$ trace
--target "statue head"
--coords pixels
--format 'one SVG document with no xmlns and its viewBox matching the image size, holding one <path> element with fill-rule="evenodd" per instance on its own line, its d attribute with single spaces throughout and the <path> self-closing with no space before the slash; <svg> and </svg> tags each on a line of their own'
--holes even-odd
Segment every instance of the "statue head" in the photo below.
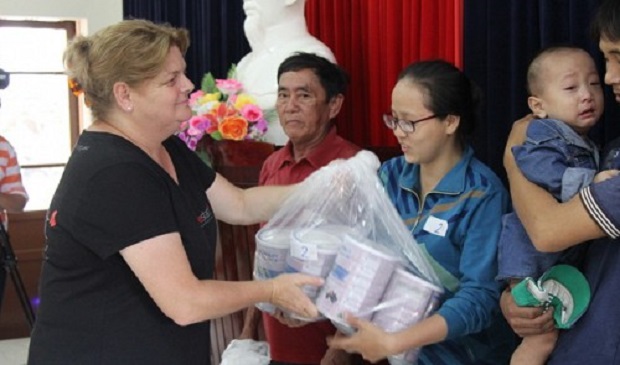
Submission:
<svg viewBox="0 0 620 365">
<path fill-rule="evenodd" d="M 291 24 L 291 26 L 298 26 L 306 29 L 305 17 L 304 14 L 305 0 L 243 0 L 243 7 L 246 17 L 244 24 L 244 31 L 252 49 L 261 44 L 265 33 L 269 28 L 280 25 L 287 24 Z"/>
</svg>

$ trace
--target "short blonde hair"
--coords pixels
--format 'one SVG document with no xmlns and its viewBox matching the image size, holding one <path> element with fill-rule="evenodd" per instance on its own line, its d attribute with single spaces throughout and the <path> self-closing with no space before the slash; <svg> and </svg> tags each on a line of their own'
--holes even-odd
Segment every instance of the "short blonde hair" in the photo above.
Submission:
<svg viewBox="0 0 620 365">
<path fill-rule="evenodd" d="M 105 119 L 108 112 L 113 102 L 113 85 L 117 82 L 123 82 L 134 87 L 149 79 L 153 78 L 160 73 L 171 47 L 178 47 L 184 56 L 189 45 L 189 35 L 186 29 L 172 27 L 166 24 L 155 24 L 148 20 L 135 20 L 125 20 L 105 28 L 88 37 L 78 36 L 70 42 L 63 56 L 68 76 L 84 91 L 86 100 L 92 111 L 94 119 Z"/>
</svg>

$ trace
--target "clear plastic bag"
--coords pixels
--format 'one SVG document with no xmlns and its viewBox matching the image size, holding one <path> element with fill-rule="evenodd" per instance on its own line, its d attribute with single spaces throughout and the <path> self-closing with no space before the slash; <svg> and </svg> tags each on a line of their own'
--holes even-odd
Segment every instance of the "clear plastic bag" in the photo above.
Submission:
<svg viewBox="0 0 620 365">
<path fill-rule="evenodd" d="M 300 272 L 325 277 L 326 283 L 318 292 L 306 291 L 310 298 L 314 299 L 319 311 L 345 333 L 352 331 L 342 318 L 344 311 L 369 320 L 378 315 L 378 324 L 388 332 L 397 327 L 390 319 L 407 326 L 423 318 L 436 308 L 442 290 L 426 254 L 415 241 L 387 195 L 376 173 L 380 165 L 378 158 L 370 151 L 362 151 L 348 160 L 337 160 L 311 174 L 288 199 L 274 216 L 257 234 L 257 249 L 255 257 L 254 276 L 259 280 L 276 276 L 283 272 Z M 407 284 L 402 280 L 395 283 L 399 288 L 394 291 L 401 293 L 393 298 L 383 298 L 395 272 L 401 272 L 414 278 Z M 406 321 L 393 318 L 395 312 L 412 310 Z M 258 306 L 264 310 L 274 309 L 264 307 Z"/>
<path fill-rule="evenodd" d="M 268 365 L 270 362 L 268 343 L 263 341 L 255 341 L 250 339 L 242 340 L 234 339 L 231 342 L 223 352 L 220 365 L 237 365 L 241 364 L 248 365 Z"/>
</svg>

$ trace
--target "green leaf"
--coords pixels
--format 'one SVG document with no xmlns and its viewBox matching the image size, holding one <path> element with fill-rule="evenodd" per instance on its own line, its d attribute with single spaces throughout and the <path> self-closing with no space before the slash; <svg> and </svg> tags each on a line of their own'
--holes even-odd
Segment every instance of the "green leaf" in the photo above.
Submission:
<svg viewBox="0 0 620 365">
<path fill-rule="evenodd" d="M 236 79 L 236 64 L 233 63 L 228 71 L 227 76 L 228 79 Z"/>
<path fill-rule="evenodd" d="M 217 141 L 221 140 L 224 138 L 219 130 L 210 134 L 211 138 Z"/>
<path fill-rule="evenodd" d="M 214 78 L 210 71 L 204 75 L 202 79 L 201 86 L 201 90 L 206 93 L 213 93 L 218 91 L 216 87 L 215 79 Z"/>
<path fill-rule="evenodd" d="M 212 167 L 212 160 L 211 156 L 206 152 L 207 151 L 201 150 L 194 151 L 202 161 L 209 166 Z"/>
<path fill-rule="evenodd" d="M 269 122 L 273 122 L 278 120 L 278 116 L 277 111 L 276 109 L 268 109 L 263 111 L 263 117 Z"/>
</svg>

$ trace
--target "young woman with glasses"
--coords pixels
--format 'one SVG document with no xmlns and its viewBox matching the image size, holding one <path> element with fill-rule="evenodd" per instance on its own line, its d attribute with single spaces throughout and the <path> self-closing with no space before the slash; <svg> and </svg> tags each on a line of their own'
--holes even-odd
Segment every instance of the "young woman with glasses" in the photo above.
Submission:
<svg viewBox="0 0 620 365">
<path fill-rule="evenodd" d="M 402 71 L 392 93 L 392 113 L 383 117 L 384 124 L 392 130 L 402 148 L 403 155 L 387 161 L 380 168 L 380 175 L 387 192 L 418 244 L 423 246 L 435 268 L 445 291 L 438 310 L 427 318 L 403 331 L 389 334 L 368 322 L 354 318 L 349 318 L 352 325 L 359 329 L 354 336 L 331 339 L 331 346 L 359 352 L 367 359 L 373 361 L 411 349 L 421 347 L 418 364 L 507 364 L 514 339 L 498 311 L 498 301 L 501 291 L 499 283 L 495 281 L 497 245 L 501 227 L 501 216 L 509 209 L 509 196 L 496 175 L 486 166 L 474 157 L 473 149 L 467 144 L 467 138 L 474 130 L 476 109 L 479 103 L 478 90 L 460 70 L 445 61 L 425 61 L 412 64 Z"/>
</svg>

